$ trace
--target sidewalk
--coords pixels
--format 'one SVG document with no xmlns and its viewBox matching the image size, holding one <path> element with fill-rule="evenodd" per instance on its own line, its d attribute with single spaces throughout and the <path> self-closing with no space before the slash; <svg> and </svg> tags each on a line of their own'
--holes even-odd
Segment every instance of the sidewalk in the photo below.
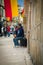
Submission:
<svg viewBox="0 0 43 65">
<path fill-rule="evenodd" d="M 20 48 L 22 47 L 17 48 L 13 48 L 14 44 L 13 46 L 13 37 L 11 36 L 12 37 L 7 38 L 9 37 L 3 38 L 5 37 L 0 38 L 0 65 L 33 65 L 30 59 L 30 57 L 28 53 L 27 52 L 27 48 Z"/>
</svg>

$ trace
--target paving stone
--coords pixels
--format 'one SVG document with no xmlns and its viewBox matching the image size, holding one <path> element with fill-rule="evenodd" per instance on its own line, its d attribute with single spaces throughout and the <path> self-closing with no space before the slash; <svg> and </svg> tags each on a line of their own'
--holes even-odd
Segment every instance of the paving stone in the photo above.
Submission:
<svg viewBox="0 0 43 65">
<path fill-rule="evenodd" d="M 27 52 L 27 48 L 19 47 L 20 48 L 16 48 L 14 47 L 13 49 L 14 44 L 13 41 L 13 36 L 9 37 L 8 39 L 8 37 L 4 38 L 6 37 L 1 37 L 0 40 L 0 65 L 33 65 L 30 59 L 30 57 L 28 53 Z"/>
</svg>

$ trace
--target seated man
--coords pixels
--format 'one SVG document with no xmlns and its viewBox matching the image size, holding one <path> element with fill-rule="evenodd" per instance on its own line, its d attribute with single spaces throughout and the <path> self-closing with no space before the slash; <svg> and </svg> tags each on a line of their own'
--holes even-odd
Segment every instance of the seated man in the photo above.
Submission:
<svg viewBox="0 0 43 65">
<path fill-rule="evenodd" d="M 18 24 L 18 28 L 15 32 L 17 33 L 14 33 L 14 39 L 13 39 L 15 46 L 19 46 L 19 44 L 18 40 L 22 39 L 24 36 L 24 31 L 22 26 L 20 25 L 22 24 Z"/>
</svg>

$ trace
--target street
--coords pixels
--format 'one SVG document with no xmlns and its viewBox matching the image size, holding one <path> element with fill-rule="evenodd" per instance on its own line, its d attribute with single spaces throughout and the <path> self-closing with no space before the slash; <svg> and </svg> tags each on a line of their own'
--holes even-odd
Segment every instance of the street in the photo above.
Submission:
<svg viewBox="0 0 43 65">
<path fill-rule="evenodd" d="M 0 37 L 0 65 L 32 65 L 32 62 L 28 53 L 27 52 L 27 48 L 19 47 L 20 48 L 15 48 L 13 42 L 13 36 L 9 36 L 11 37 Z"/>
</svg>

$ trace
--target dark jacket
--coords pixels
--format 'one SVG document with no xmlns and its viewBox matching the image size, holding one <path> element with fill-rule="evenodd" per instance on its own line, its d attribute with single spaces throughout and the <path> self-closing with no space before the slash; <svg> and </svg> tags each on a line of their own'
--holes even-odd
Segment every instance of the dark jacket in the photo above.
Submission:
<svg viewBox="0 0 43 65">
<path fill-rule="evenodd" d="M 3 32 L 7 32 L 7 30 L 5 26 L 3 30 L 5 31 Z"/>
<path fill-rule="evenodd" d="M 23 27 L 20 27 L 17 32 L 17 37 L 24 37 L 24 32 Z"/>
</svg>

